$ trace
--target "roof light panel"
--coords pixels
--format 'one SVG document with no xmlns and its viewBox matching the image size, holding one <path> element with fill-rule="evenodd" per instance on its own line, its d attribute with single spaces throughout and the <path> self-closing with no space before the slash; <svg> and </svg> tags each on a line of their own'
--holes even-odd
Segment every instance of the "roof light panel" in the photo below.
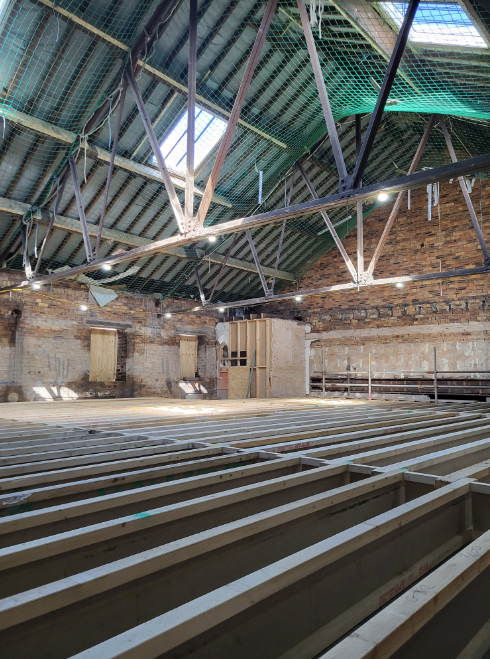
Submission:
<svg viewBox="0 0 490 659">
<path fill-rule="evenodd" d="M 227 126 L 226 122 L 195 105 L 195 148 L 194 155 L 195 167 L 200 164 L 217 144 L 223 135 Z M 185 111 L 160 146 L 167 167 L 177 172 L 185 173 L 187 149 L 187 128 L 188 112 Z M 153 155 L 151 161 L 156 162 Z"/>
<path fill-rule="evenodd" d="M 487 49 L 488 45 L 462 6 L 455 3 L 420 3 L 416 13 L 409 37 L 411 42 L 437 45 Z M 408 7 L 408 3 L 402 2 L 380 2 L 380 6 L 397 27 L 401 27 L 406 12 Z"/>
</svg>

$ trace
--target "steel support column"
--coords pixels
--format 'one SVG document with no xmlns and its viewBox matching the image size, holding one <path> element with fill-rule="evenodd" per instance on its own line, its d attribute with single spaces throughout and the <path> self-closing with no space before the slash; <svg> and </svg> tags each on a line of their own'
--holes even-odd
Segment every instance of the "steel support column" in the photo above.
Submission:
<svg viewBox="0 0 490 659">
<path fill-rule="evenodd" d="M 194 270 L 196 281 L 198 287 L 199 293 L 203 307 L 209 302 L 206 300 L 204 292 L 200 278 L 198 267 L 197 266 Z"/>
<path fill-rule="evenodd" d="M 227 126 L 219 147 L 211 173 L 208 179 L 204 195 L 201 201 L 194 226 L 196 228 L 204 227 L 204 223 L 212 198 L 213 194 L 219 179 L 223 165 L 233 138 L 241 110 L 245 102 L 247 93 L 251 83 L 255 70 L 260 58 L 262 49 L 271 23 L 274 15 L 278 0 L 268 0 L 262 20 L 239 88 Z"/>
<path fill-rule="evenodd" d="M 161 175 L 164 183 L 175 218 L 180 232 L 184 233 L 184 217 L 180 202 L 164 160 L 158 141 L 155 134 L 143 100 L 132 70 L 130 66 L 126 70 L 126 76 L 134 95 L 139 112 L 141 117 Z"/>
<path fill-rule="evenodd" d="M 338 235 L 326 211 L 322 210 L 320 212 L 343 258 L 349 272 L 354 281 L 357 281 L 357 272 Z M 318 195 L 314 187 L 306 173 L 300 161 L 297 165 L 300 172 L 311 194 L 314 199 L 319 199 Z"/>
<path fill-rule="evenodd" d="M 372 277 L 375 268 L 392 227 L 398 215 L 405 192 L 401 190 L 398 194 L 394 205 L 380 239 L 374 253 L 365 275 L 365 281 L 369 281 Z M 431 115 L 408 172 L 408 176 L 414 173 L 419 163 L 428 141 L 431 132 L 436 120 L 437 115 Z"/>
<path fill-rule="evenodd" d="M 123 77 L 122 86 L 119 101 L 119 105 L 116 124 L 114 138 L 111 153 L 104 194 L 102 202 L 102 206 L 95 249 L 95 258 L 97 258 L 100 246 L 108 200 L 110 187 L 112 179 L 120 132 L 127 88 L 128 83 L 126 77 Z"/>
<path fill-rule="evenodd" d="M 190 231 L 192 227 L 193 221 L 195 165 L 194 159 L 195 143 L 195 114 L 196 92 L 197 58 L 197 0 L 190 0 L 189 29 L 189 47 L 188 70 L 188 102 L 187 107 L 188 111 L 187 130 L 186 178 L 185 197 L 185 230 Z"/>
<path fill-rule="evenodd" d="M 228 260 L 232 250 L 236 243 L 238 238 L 238 234 L 235 234 L 229 247 L 226 253 L 221 267 L 215 279 L 211 293 L 209 297 L 209 303 L 211 303 L 215 290 L 221 278 L 223 272 Z"/>
<path fill-rule="evenodd" d="M 463 177 L 459 175 L 458 179 L 470 216 L 472 223 L 478 239 L 483 256 L 485 266 L 490 268 L 490 256 L 480 227 L 478 221 L 466 184 Z M 444 118 L 441 118 L 440 124 L 452 162 L 454 163 L 458 162 L 450 136 L 445 123 Z"/>
<path fill-rule="evenodd" d="M 274 292 L 276 277 L 279 265 L 280 257 L 285 233 L 286 223 L 285 219 L 282 224 L 281 233 L 277 251 L 273 279 L 270 288 L 272 295 Z M 286 200 L 286 207 L 290 206 L 294 185 L 297 168 L 295 166 L 292 171 L 290 184 Z"/>
<path fill-rule="evenodd" d="M 256 265 L 261 282 L 266 297 L 270 297 L 272 293 L 270 291 L 264 276 L 258 255 L 255 246 L 253 239 L 249 230 L 246 230 L 245 232 L 253 257 L 254 261 Z"/>
<path fill-rule="evenodd" d="M 362 202 L 358 201 L 356 205 L 357 219 L 357 279 L 358 283 L 362 281 L 364 274 L 364 258 L 363 235 L 363 207 Z M 356 159 L 358 159 L 362 144 L 361 125 L 362 114 L 355 114 L 355 129 L 356 151 Z"/>
<path fill-rule="evenodd" d="M 304 0 L 297 0 L 301 21 L 306 40 L 314 75 L 331 145 L 339 177 L 339 189 L 342 190 L 346 188 L 346 182 L 347 172 L 336 128 L 335 122 L 331 108 L 319 59 L 306 7 Z"/>
<path fill-rule="evenodd" d="M 277 252 L 275 265 L 273 279 L 271 284 L 270 289 L 272 293 L 274 292 L 276 277 L 277 272 L 280 260 L 280 257 L 284 238 L 286 225 L 285 219 L 282 224 L 281 232 Z"/>
<path fill-rule="evenodd" d="M 401 59 L 404 51 L 411 27 L 419 4 L 419 0 L 411 0 L 408 7 L 393 50 L 391 56 L 378 97 L 377 101 L 370 120 L 352 176 L 352 187 L 355 188 L 359 187 L 376 135 L 378 129 L 381 122 L 385 106 L 392 88 Z"/>
<path fill-rule="evenodd" d="M 76 200 L 82 231 L 83 239 L 87 260 L 89 264 L 94 258 L 92 250 L 91 242 L 88 230 L 82 196 L 75 163 L 73 156 L 70 156 L 69 160 L 69 164 Z"/>
</svg>

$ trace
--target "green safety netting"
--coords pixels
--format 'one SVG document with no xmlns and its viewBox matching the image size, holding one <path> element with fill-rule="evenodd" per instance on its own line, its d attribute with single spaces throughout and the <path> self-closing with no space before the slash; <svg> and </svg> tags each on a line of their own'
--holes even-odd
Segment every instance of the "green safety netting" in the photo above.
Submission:
<svg viewBox="0 0 490 659">
<path fill-rule="evenodd" d="M 128 59 L 128 52 L 155 9 L 157 2 L 88 1 L 0 2 L 2 37 L 0 52 L 0 115 L 5 118 L 0 145 L 0 197 L 52 210 L 56 189 L 55 180 L 71 153 L 75 153 L 89 222 L 98 223 L 108 163 L 94 155 L 94 147 L 110 150 L 121 75 Z M 206 221 L 207 225 L 283 206 L 286 180 L 292 165 L 302 157 L 319 194 L 326 195 L 337 190 L 337 176 L 296 3 L 280 0 L 216 190 L 222 202 L 212 204 Z M 488 35 L 490 16 L 478 2 L 460 4 L 448 2 L 421 3 L 364 178 L 365 184 L 402 175 L 408 168 L 430 113 L 450 115 L 449 125 L 458 159 L 489 151 L 488 129 L 490 117 Z M 363 0 L 320 2 L 307 3 L 323 72 L 349 171 L 355 163 L 354 114 L 363 113 L 366 128 L 407 3 L 376 3 Z M 204 0 L 199 3 L 198 48 L 198 105 L 225 120 L 230 112 L 266 3 L 252 0 Z M 183 0 L 159 29 L 160 39 L 144 56 L 146 66 L 137 78 L 158 138 L 163 142 L 186 112 L 188 2 Z M 156 181 L 117 167 L 112 184 L 106 226 L 153 241 L 177 232 L 166 194 Z M 122 266 L 139 270 L 114 284 L 149 293 L 197 295 L 193 269 L 199 265 L 209 289 L 220 266 L 205 259 L 215 250 L 226 251 L 221 242 L 189 249 L 192 261 L 164 256 Z M 288 221 L 280 268 L 301 274 L 305 268 L 334 245 L 319 215 Z M 125 106 L 119 153 L 137 163 L 151 166 L 152 155 L 130 93 Z M 80 235 L 58 231 L 53 234 L 42 270 L 84 262 Z M 237 270 L 226 273 L 219 299 L 236 299 L 261 293 L 257 275 Z M 418 168 L 431 167 L 450 162 L 441 133 L 435 129 Z M 280 226 L 259 232 L 262 263 L 273 268 Z M 84 148 L 84 125 L 106 98 L 112 98 L 111 120 L 103 122 L 87 135 L 89 149 Z M 332 211 L 332 218 L 342 236 L 355 226 L 353 207 Z M 69 182 L 60 204 L 60 215 L 77 218 L 73 189 Z M 212 165 L 215 149 L 200 163 L 195 184 L 203 190 Z M 307 201 L 310 194 L 298 180 L 291 202 Z M 248 244 L 241 240 L 232 256 L 251 260 Z M 44 226 L 31 228 L 31 252 L 43 236 Z M 121 245 L 104 241 L 101 256 L 117 250 Z M 3 239 L 17 219 L 3 219 Z M 259 205 L 259 172 L 263 172 L 262 200 Z M 374 208 L 374 199 L 363 205 L 366 215 Z M 8 264 L 22 268 L 20 256 Z M 291 282 L 279 280 L 276 289 Z M 93 279 L 108 278 L 98 272 Z"/>
</svg>

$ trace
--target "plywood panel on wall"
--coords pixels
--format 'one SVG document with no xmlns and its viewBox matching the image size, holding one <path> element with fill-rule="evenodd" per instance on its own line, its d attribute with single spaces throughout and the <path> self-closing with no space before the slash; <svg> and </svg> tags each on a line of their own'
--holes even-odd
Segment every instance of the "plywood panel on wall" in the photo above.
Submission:
<svg viewBox="0 0 490 659">
<path fill-rule="evenodd" d="M 194 378 L 197 370 L 197 350 L 198 336 L 181 336 L 180 341 L 180 378 Z"/>
<path fill-rule="evenodd" d="M 99 329 L 92 329 L 91 334 L 90 361 L 90 366 L 89 381 L 94 382 L 107 382 L 115 380 L 117 360 L 117 331 L 113 330 Z"/>
<path fill-rule="evenodd" d="M 303 396 L 305 392 L 306 373 L 305 368 L 305 324 L 291 320 L 271 319 L 271 397 L 278 397 Z"/>
<path fill-rule="evenodd" d="M 247 366 L 236 366 L 234 367 L 230 367 L 228 371 L 228 399 L 245 399 L 250 375 L 250 368 Z"/>
</svg>

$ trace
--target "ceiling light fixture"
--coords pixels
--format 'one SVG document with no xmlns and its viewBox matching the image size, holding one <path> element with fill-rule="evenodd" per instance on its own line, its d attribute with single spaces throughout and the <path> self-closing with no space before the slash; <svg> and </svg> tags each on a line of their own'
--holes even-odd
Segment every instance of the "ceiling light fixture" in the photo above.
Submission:
<svg viewBox="0 0 490 659">
<path fill-rule="evenodd" d="M 387 200 L 389 195 L 386 193 L 379 193 L 377 197 L 378 201 L 383 202 Z"/>
<path fill-rule="evenodd" d="M 222 313 L 226 310 L 225 309 L 224 307 L 221 307 L 217 310 L 220 310 L 218 311 Z"/>
<path fill-rule="evenodd" d="M 295 296 L 295 300 L 298 302 L 301 302 L 302 300 L 302 296 Z"/>
<path fill-rule="evenodd" d="M 216 242 L 217 238 L 215 235 L 211 235 L 209 236 L 208 237 L 208 241 L 212 243 Z"/>
<path fill-rule="evenodd" d="M 41 284 L 37 283 L 33 283 L 32 286 L 33 289 L 38 290 L 41 288 Z"/>
<path fill-rule="evenodd" d="M 396 285 L 397 288 L 402 288 L 404 287 L 404 283 L 402 282 L 397 282 Z"/>
<path fill-rule="evenodd" d="M 102 265 L 102 269 L 106 271 L 110 271 L 112 268 L 112 266 L 110 264 L 106 263 Z"/>
<path fill-rule="evenodd" d="M 172 314 L 168 312 L 166 314 L 165 312 L 165 317 L 168 318 L 170 318 Z"/>
</svg>

